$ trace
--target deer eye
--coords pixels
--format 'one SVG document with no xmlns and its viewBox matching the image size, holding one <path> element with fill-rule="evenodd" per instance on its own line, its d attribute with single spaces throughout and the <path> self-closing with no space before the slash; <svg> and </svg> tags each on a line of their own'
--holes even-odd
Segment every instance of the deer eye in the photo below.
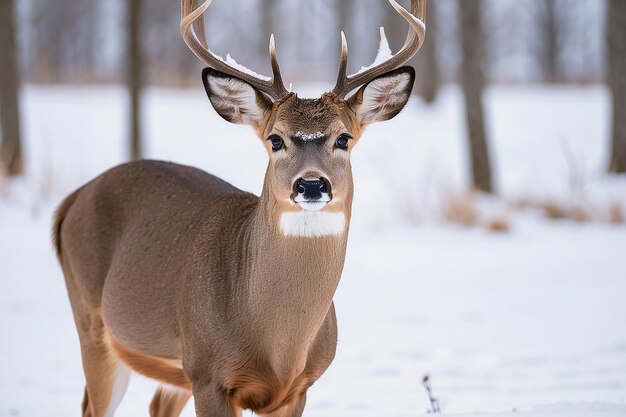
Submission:
<svg viewBox="0 0 626 417">
<path fill-rule="evenodd" d="M 276 152 L 284 147 L 284 143 L 283 139 L 279 136 L 274 134 L 270 136 L 267 140 L 271 141 L 272 149 L 272 151 Z"/>
<path fill-rule="evenodd" d="M 348 142 L 351 137 L 347 134 L 342 134 L 336 139 L 335 146 L 335 147 L 339 149 L 346 150 L 348 149 Z"/>
</svg>

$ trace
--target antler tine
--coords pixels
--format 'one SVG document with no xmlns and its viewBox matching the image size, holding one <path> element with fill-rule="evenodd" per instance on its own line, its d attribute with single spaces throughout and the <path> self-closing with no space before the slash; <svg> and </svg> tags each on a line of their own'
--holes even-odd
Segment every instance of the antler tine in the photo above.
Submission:
<svg viewBox="0 0 626 417">
<path fill-rule="evenodd" d="M 206 40 L 202 16 L 214 0 L 206 0 L 200 6 L 196 7 L 196 0 L 181 0 L 181 17 L 180 28 L 183 39 L 194 54 L 208 65 L 218 70 L 241 79 L 276 99 L 289 93 L 283 84 L 276 56 L 273 37 L 270 41 L 270 57 L 273 73 L 273 79 L 253 72 L 238 64 L 228 56 L 226 60 L 215 54 L 209 49 Z"/>
<path fill-rule="evenodd" d="M 336 84 L 335 89 L 333 92 L 338 89 L 343 90 L 345 86 L 347 71 L 348 48 L 347 41 L 345 34 L 342 30 L 341 35 L 342 46 L 340 64 Z"/>
<path fill-rule="evenodd" d="M 394 0 L 388 0 L 391 5 L 409 24 L 409 30 L 404 44 L 400 51 L 394 55 L 378 63 L 379 56 L 370 67 L 364 68 L 355 74 L 351 75 L 346 75 L 347 60 L 347 45 L 344 34 L 342 32 L 342 55 L 341 62 L 336 84 L 332 91 L 337 96 L 342 97 L 355 88 L 366 83 L 374 78 L 403 64 L 416 54 L 422 45 L 425 37 L 426 29 L 425 23 L 426 13 L 426 0 L 411 0 L 411 12 L 408 11 Z M 384 30 L 381 30 L 381 46 L 386 44 L 386 40 L 384 36 Z"/>
<path fill-rule="evenodd" d="M 272 33 L 270 37 L 269 49 L 270 61 L 272 69 L 273 77 L 273 83 L 276 89 L 278 96 L 277 98 L 282 97 L 290 92 L 285 88 L 283 81 L 276 53 L 274 36 Z"/>
</svg>

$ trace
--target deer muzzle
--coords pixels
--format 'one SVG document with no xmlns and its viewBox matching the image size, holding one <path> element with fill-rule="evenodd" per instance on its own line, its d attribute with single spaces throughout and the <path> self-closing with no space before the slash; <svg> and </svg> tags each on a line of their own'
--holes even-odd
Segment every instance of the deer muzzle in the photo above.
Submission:
<svg viewBox="0 0 626 417">
<path fill-rule="evenodd" d="M 298 179 L 294 182 L 292 200 L 305 210 L 310 211 L 316 211 L 324 207 L 329 202 L 332 200 L 331 185 L 327 179 L 323 177 L 315 178 L 307 177 Z"/>
</svg>

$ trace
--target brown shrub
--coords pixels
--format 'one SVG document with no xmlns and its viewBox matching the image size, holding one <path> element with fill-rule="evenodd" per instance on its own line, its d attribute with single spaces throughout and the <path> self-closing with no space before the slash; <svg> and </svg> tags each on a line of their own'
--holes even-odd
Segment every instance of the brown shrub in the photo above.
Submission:
<svg viewBox="0 0 626 417">
<path fill-rule="evenodd" d="M 475 205 L 475 200 L 472 194 L 461 196 L 454 196 L 447 199 L 444 204 L 443 211 L 443 216 L 446 221 L 462 225 L 468 227 L 476 225 L 478 221 L 478 214 Z"/>
<path fill-rule="evenodd" d="M 586 223 L 592 220 L 591 217 L 592 217 L 590 213 L 584 208 L 580 206 L 574 206 L 569 213 L 569 218 L 574 221 L 578 223 Z"/>
<path fill-rule="evenodd" d="M 614 200 L 609 207 L 609 219 L 610 223 L 617 225 L 623 224 L 626 220 L 622 204 Z"/>
<path fill-rule="evenodd" d="M 547 201 L 540 204 L 540 208 L 543 210 L 544 214 L 548 219 L 557 220 L 564 219 L 568 218 L 568 213 L 567 209 L 560 204 L 554 201 Z"/>
<path fill-rule="evenodd" d="M 494 216 L 487 221 L 485 225 L 486 229 L 492 232 L 499 233 L 506 233 L 511 230 L 511 226 L 509 221 L 506 217 L 502 216 Z"/>
</svg>

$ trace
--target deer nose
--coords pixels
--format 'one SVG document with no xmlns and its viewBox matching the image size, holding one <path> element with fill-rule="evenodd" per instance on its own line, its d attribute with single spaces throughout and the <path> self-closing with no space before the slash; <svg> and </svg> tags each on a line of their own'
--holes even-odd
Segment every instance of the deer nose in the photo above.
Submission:
<svg viewBox="0 0 626 417">
<path fill-rule="evenodd" d="M 323 176 L 318 179 L 310 179 L 300 178 L 295 182 L 294 187 L 295 195 L 303 195 L 305 200 L 317 200 L 321 199 L 323 193 L 330 194 L 330 183 Z"/>
</svg>

